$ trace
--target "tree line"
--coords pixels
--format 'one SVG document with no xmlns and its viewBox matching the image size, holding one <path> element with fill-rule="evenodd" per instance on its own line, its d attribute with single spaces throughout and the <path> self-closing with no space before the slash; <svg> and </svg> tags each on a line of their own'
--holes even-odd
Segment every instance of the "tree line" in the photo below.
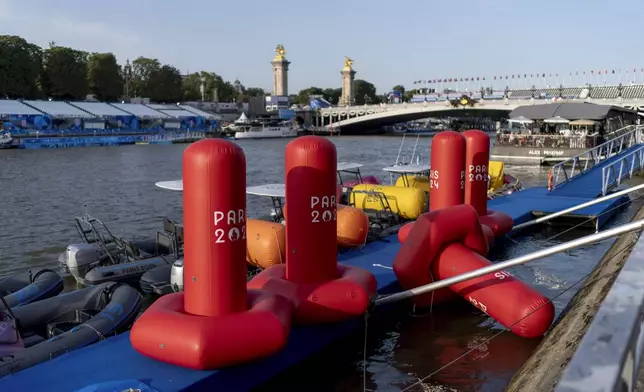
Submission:
<svg viewBox="0 0 644 392">
<path fill-rule="evenodd" d="M 126 95 L 130 97 L 145 97 L 154 102 L 173 102 L 202 100 L 201 88 L 202 78 L 204 82 L 204 98 L 208 101 L 214 100 L 215 92 L 218 100 L 224 102 L 246 102 L 249 97 L 266 95 L 265 91 L 259 88 L 242 88 L 241 92 L 237 91 L 232 84 L 213 72 L 202 71 L 183 76 L 177 68 L 152 58 L 140 57 L 133 60 L 130 67 L 118 64 L 114 53 L 91 53 L 58 45 L 51 41 L 48 48 L 42 48 L 18 36 L 0 35 L 0 98 L 17 99 L 83 100 L 90 94 L 100 101 L 115 101 L 123 99 Z"/>
<path fill-rule="evenodd" d="M 87 95 L 91 94 L 100 101 L 117 101 L 126 97 L 144 97 L 156 102 L 199 101 L 202 97 L 201 90 L 202 78 L 204 83 L 204 97 L 207 102 L 216 99 L 221 102 L 247 102 L 249 98 L 270 95 L 261 88 L 243 88 L 240 93 L 233 85 L 214 72 L 202 71 L 183 76 L 177 68 L 168 64 L 162 64 L 158 59 L 139 57 L 133 60 L 129 67 L 119 64 L 114 53 L 92 53 L 58 45 L 52 41 L 45 49 L 18 36 L 0 35 L 0 98 L 21 99 L 85 100 Z M 341 95 L 341 88 L 310 87 L 290 96 L 292 104 L 309 105 L 311 95 L 323 96 L 329 102 L 337 104 Z M 358 79 L 354 84 L 354 95 L 357 105 L 387 102 L 388 95 L 377 95 L 375 86 L 370 82 Z M 401 91 L 407 99 L 416 91 L 407 91 L 400 85 L 392 89 Z"/>
</svg>

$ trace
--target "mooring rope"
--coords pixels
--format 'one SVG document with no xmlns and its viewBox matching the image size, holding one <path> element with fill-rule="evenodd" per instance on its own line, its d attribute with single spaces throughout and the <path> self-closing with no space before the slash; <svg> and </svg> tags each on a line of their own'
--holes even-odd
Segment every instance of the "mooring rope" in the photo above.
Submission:
<svg viewBox="0 0 644 392">
<path fill-rule="evenodd" d="M 589 272 L 557 294 L 540 306 L 507 327 L 499 331 L 490 337 L 485 339 L 481 342 L 446 364 L 437 369 L 428 375 L 417 380 L 417 381 L 401 390 L 401 392 L 405 392 L 416 386 L 421 384 L 426 380 L 464 358 L 471 353 L 481 348 L 497 337 L 509 330 L 514 326 L 522 321 L 561 296 L 588 278 L 594 271 L 594 269 Z M 607 262 L 612 260 L 623 252 L 632 247 L 631 242 L 606 260 Z"/>
</svg>

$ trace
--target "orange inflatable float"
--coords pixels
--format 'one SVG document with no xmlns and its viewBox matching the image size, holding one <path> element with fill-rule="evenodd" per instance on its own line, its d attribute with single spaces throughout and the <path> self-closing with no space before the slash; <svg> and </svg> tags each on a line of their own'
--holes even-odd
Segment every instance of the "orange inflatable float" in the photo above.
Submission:
<svg viewBox="0 0 644 392">
<path fill-rule="evenodd" d="M 273 265 L 283 263 L 285 259 L 286 237 L 286 230 L 284 225 L 272 222 L 254 219 L 248 219 L 246 224 L 247 232 L 247 250 L 246 259 L 249 264 L 263 268 L 267 268 Z"/>
<path fill-rule="evenodd" d="M 364 245 L 367 239 L 369 228 L 369 219 L 367 214 L 359 208 L 338 204 L 336 216 L 337 224 L 337 244 L 342 247 L 358 247 Z M 288 222 L 287 217 L 287 208 L 284 204 L 283 211 L 285 221 Z"/>
<path fill-rule="evenodd" d="M 342 205 L 337 205 L 337 233 L 338 245 L 345 247 L 357 247 L 365 244 L 369 230 L 369 219 L 366 213 L 362 210 L 358 208 Z"/>
</svg>

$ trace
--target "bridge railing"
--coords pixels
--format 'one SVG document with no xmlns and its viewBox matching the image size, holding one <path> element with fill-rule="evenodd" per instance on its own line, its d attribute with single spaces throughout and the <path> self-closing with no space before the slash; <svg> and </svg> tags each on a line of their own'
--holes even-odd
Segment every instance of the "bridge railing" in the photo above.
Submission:
<svg viewBox="0 0 644 392">
<path fill-rule="evenodd" d="M 542 134 L 534 135 L 530 135 L 514 133 L 508 134 L 496 134 L 495 146 L 522 147 L 549 148 L 576 148 L 583 149 L 595 147 L 598 141 L 598 136 L 587 136 L 573 135 L 569 136 L 559 135 L 548 135 Z"/>
<path fill-rule="evenodd" d="M 643 169 L 644 153 L 644 145 L 627 154 L 625 154 L 615 161 L 602 168 L 602 195 L 605 196 L 610 189 L 615 186 L 619 186 L 623 178 L 631 178 L 636 171 L 640 171 Z"/>
<path fill-rule="evenodd" d="M 639 142 L 640 127 L 630 125 L 619 130 L 620 135 L 594 147 L 584 152 L 559 163 L 552 167 L 553 179 L 552 190 L 569 181 L 574 177 L 585 172 L 601 162 L 631 147 Z"/>
<path fill-rule="evenodd" d="M 633 249 L 599 308 L 573 356 L 565 368 L 561 378 L 554 390 L 558 392 L 585 392 L 589 391 L 624 392 L 636 391 L 638 373 L 642 365 L 642 354 L 644 347 L 644 269 L 641 262 L 644 257 L 644 238 L 641 234 Z"/>
</svg>

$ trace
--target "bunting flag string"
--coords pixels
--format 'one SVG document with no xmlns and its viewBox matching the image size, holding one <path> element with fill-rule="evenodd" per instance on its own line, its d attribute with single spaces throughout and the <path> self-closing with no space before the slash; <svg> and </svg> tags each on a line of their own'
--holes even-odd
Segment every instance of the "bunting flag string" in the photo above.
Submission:
<svg viewBox="0 0 644 392">
<path fill-rule="evenodd" d="M 595 69 L 584 71 L 569 71 L 568 75 L 556 73 L 517 73 L 501 75 L 497 74 L 488 78 L 484 76 L 458 77 L 450 77 L 423 79 L 413 81 L 413 85 L 455 84 L 470 84 L 474 82 L 501 81 L 507 81 L 514 84 L 520 83 L 547 85 L 576 85 L 622 83 L 635 83 L 637 74 L 640 74 L 640 82 L 644 82 L 644 68 L 636 69 L 625 68 L 627 69 Z M 622 73 L 627 76 L 623 81 Z"/>
</svg>

